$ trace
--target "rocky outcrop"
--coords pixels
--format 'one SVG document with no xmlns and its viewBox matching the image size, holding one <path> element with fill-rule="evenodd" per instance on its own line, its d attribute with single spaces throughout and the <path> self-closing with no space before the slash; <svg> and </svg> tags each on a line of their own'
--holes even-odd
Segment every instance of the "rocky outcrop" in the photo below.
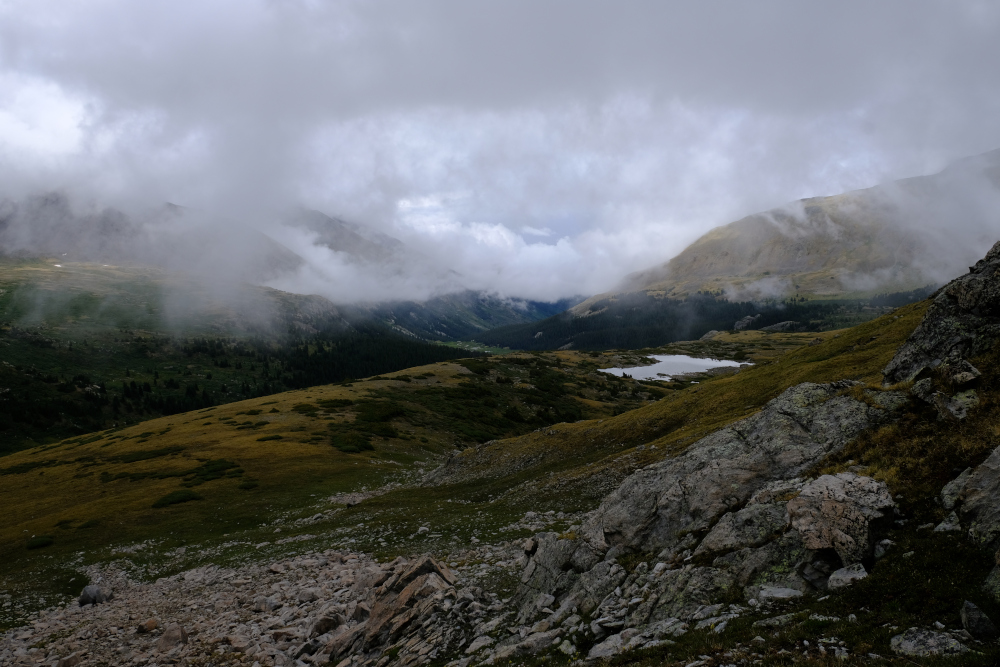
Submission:
<svg viewBox="0 0 1000 667">
<path fill-rule="evenodd" d="M 769 483 L 795 478 L 871 426 L 884 422 L 907 398 L 896 391 L 878 394 L 877 406 L 845 394 L 853 385 L 849 381 L 824 385 L 807 383 L 790 388 L 767 404 L 762 411 L 713 433 L 690 446 L 683 454 L 636 472 L 614 491 L 583 525 L 584 543 L 573 557 L 576 565 L 585 564 L 615 547 L 619 553 L 630 550 L 660 552 L 660 559 L 669 559 L 692 547 L 725 513 L 739 510 L 755 493 Z"/>
<path fill-rule="evenodd" d="M 211 566 L 188 571 L 147 584 L 132 582 L 122 575 L 106 574 L 113 579 L 116 595 L 100 604 L 73 605 L 44 612 L 30 627 L 0 636 L 0 664 L 156 664 L 258 663 L 265 666 L 336 663 L 350 656 L 354 665 L 418 664 L 455 656 L 484 632 L 484 618 L 503 609 L 495 595 L 485 594 L 475 586 L 461 587 L 453 570 L 430 556 L 381 564 L 362 554 L 325 551 L 263 566 L 253 565 L 233 571 Z"/>
<path fill-rule="evenodd" d="M 114 594 L 109 590 L 93 584 L 84 587 L 77 601 L 81 607 L 86 605 L 101 604 L 114 599 Z"/>
<path fill-rule="evenodd" d="M 871 557 L 877 542 L 888 530 L 893 519 L 894 502 L 885 485 L 867 477 L 861 477 L 852 473 L 842 473 L 837 475 L 825 475 L 806 485 L 798 496 L 788 502 L 787 509 L 792 525 L 801 535 L 805 547 L 812 550 L 831 549 L 836 551 L 842 562 L 852 564 Z"/>
<path fill-rule="evenodd" d="M 529 558 L 516 599 L 522 624 L 543 615 L 555 623 L 579 613 L 595 619 L 585 631 L 598 642 L 600 656 L 610 651 L 625 650 L 638 635 L 646 641 L 666 641 L 665 635 L 648 634 L 647 628 L 662 622 L 675 630 L 705 621 L 716 628 L 741 612 L 718 603 L 732 590 L 742 590 L 750 605 L 788 599 L 826 588 L 830 573 L 869 557 L 893 518 L 894 504 L 884 484 L 849 472 L 808 481 L 798 477 L 867 429 L 888 420 L 907 399 L 901 392 L 883 392 L 864 401 L 851 396 L 852 382 L 822 385 L 807 383 L 789 389 L 755 415 L 720 430 L 691 445 L 684 453 L 635 472 L 584 521 L 579 536 L 542 533 L 525 545 Z M 630 552 L 656 556 L 629 573 L 616 561 Z M 854 569 L 851 577 L 841 576 L 843 586 L 859 579 Z"/>
<path fill-rule="evenodd" d="M 924 372 L 944 366 L 952 369 L 948 374 L 951 380 L 959 384 L 966 383 L 978 377 L 978 371 L 963 362 L 970 357 L 989 350 L 1000 337 L 1000 243 L 997 243 L 968 273 L 954 280 L 938 291 L 921 322 L 883 371 L 886 384 L 915 380 Z"/>
<path fill-rule="evenodd" d="M 893 651 L 901 655 L 914 657 L 947 656 L 959 655 L 969 651 L 968 647 L 954 637 L 947 633 L 915 628 L 910 628 L 903 633 L 892 638 L 890 644 Z"/>
</svg>

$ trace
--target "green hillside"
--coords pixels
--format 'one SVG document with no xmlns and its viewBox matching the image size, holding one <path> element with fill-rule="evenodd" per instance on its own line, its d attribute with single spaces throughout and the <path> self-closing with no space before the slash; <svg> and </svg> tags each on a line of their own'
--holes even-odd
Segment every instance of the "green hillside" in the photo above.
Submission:
<svg viewBox="0 0 1000 667">
<path fill-rule="evenodd" d="M 0 263 L 0 384 L 5 390 L 0 405 L 0 454 L 30 445 L 147 419 L 302 387 L 361 377 L 470 354 L 400 335 L 368 317 L 349 321 L 342 311 L 321 297 L 296 295 L 244 284 L 210 285 L 157 269 L 35 260 L 5 260 Z"/>
</svg>

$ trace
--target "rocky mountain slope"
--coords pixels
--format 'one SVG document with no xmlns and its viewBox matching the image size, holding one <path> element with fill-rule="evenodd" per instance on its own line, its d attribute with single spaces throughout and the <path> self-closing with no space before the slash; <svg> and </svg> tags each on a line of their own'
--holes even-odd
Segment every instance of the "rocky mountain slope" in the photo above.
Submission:
<svg viewBox="0 0 1000 667">
<path fill-rule="evenodd" d="M 169 506 L 169 530 L 137 542 L 110 536 L 100 559 L 69 559 L 99 589 L 42 613 L 3 636 L 0 657 L 14 665 L 62 661 L 63 667 L 89 660 L 118 664 L 180 663 L 389 665 L 595 662 L 692 665 L 909 662 L 933 664 L 953 656 L 963 664 L 995 664 L 1000 654 L 994 620 L 1000 618 L 1000 569 L 993 553 L 1000 545 L 1000 449 L 1000 353 L 995 326 L 1000 243 L 979 264 L 929 299 L 849 330 L 827 334 L 766 364 L 670 390 L 663 398 L 617 416 L 549 426 L 518 437 L 488 441 L 442 458 L 407 478 L 387 469 L 378 489 L 355 482 L 334 499 L 268 516 L 265 528 L 247 516 L 218 539 L 185 527 L 182 516 L 197 500 Z M 485 392 L 517 374 L 519 384 L 552 384 L 560 364 L 544 368 L 528 359 L 523 371 L 471 364 L 468 391 Z M 70 461 L 71 448 L 102 444 L 70 442 L 46 452 L 18 454 L 18 464 L 57 455 L 64 465 L 12 473 L 42 490 L 52 474 L 84 474 L 89 460 Z M 19 523 L 35 532 L 68 512 L 66 507 L 26 499 Z M 136 479 L 102 482 L 108 494 L 139 493 L 145 484 L 161 483 L 123 459 L 115 464 Z M 21 573 L 40 572 L 55 548 L 37 543 L 26 552 L 38 559 Z M 256 454 L 280 462 L 281 452 L 262 441 Z M 346 471 L 367 461 L 364 453 L 344 455 Z M 183 544 L 167 535 L 174 530 L 191 535 Z M 160 434 L 135 433 L 154 447 Z M 344 421 L 331 401 L 331 423 Z M 309 495 L 305 473 L 296 491 Z"/>
<path fill-rule="evenodd" d="M 737 300 L 798 295 L 828 298 L 854 293 L 897 292 L 946 281 L 976 260 L 996 233 L 995 209 L 1000 198 L 1000 149 L 956 162 L 938 174 L 911 178 L 839 195 L 811 198 L 753 215 L 709 231 L 665 264 L 631 275 L 615 293 L 642 292 L 657 296 L 680 297 L 701 291 L 718 292 Z M 589 310 L 589 303 L 580 304 L 575 312 L 582 314 Z"/>
</svg>

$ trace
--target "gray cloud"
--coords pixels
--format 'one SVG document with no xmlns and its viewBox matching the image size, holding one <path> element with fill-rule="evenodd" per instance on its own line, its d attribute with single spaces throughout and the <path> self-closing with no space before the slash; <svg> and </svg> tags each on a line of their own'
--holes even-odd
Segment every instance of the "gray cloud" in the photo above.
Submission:
<svg viewBox="0 0 1000 667">
<path fill-rule="evenodd" d="M 824 6 L 800 3 L 523 1 L 330 2 L 221 0 L 211 3 L 107 0 L 83 5 L 34 0 L 0 3 L 0 180 L 9 199 L 48 189 L 64 189 L 80 200 L 107 202 L 134 213 L 166 200 L 213 212 L 293 246 L 303 241 L 276 223 L 290 207 L 304 204 L 397 236 L 412 249 L 413 261 L 395 270 L 340 262 L 316 246 L 298 248 L 311 264 L 277 286 L 325 293 L 341 300 L 430 295 L 458 285 L 540 300 L 607 289 L 625 274 L 667 259 L 709 227 L 801 197 L 834 193 L 940 169 L 951 159 L 1000 147 L 1000 9 L 988 2 L 847 2 Z"/>
</svg>

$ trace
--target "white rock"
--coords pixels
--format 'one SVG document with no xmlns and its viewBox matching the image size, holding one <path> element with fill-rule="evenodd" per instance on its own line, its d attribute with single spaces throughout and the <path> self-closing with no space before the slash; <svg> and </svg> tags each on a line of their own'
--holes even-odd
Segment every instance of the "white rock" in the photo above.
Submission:
<svg viewBox="0 0 1000 667">
<path fill-rule="evenodd" d="M 762 586 L 756 597 L 763 601 L 780 600 L 787 600 L 802 597 L 803 593 L 798 590 L 790 588 L 774 586 Z"/>
<path fill-rule="evenodd" d="M 622 638 L 620 634 L 616 634 L 609 637 L 603 641 L 593 646 L 588 654 L 587 659 L 589 660 L 612 657 L 621 651 L 622 647 Z"/>
<path fill-rule="evenodd" d="M 868 573 L 860 562 L 837 570 L 830 575 L 827 585 L 830 590 L 835 590 L 849 586 L 867 577 Z"/>
</svg>

